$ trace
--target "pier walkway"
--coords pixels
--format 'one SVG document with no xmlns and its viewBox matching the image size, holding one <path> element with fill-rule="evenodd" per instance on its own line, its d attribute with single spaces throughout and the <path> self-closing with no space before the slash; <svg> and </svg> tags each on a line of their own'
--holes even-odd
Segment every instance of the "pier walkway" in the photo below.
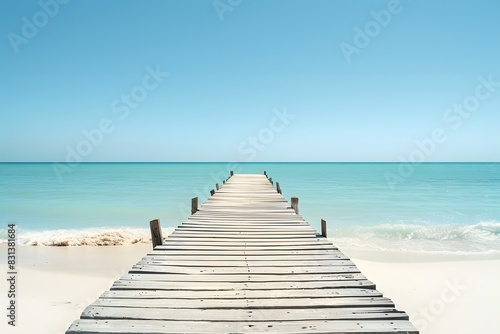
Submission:
<svg viewBox="0 0 500 334">
<path fill-rule="evenodd" d="M 391 300 L 383 296 L 346 256 L 308 224 L 275 189 L 266 176 L 239 174 L 233 176 L 190 217 L 159 245 L 139 262 L 96 301 L 85 309 L 80 318 L 73 323 L 66 334 L 85 333 L 259 333 L 396 333 L 417 334 L 418 330 L 409 322 L 407 314 L 397 310 Z"/>
</svg>

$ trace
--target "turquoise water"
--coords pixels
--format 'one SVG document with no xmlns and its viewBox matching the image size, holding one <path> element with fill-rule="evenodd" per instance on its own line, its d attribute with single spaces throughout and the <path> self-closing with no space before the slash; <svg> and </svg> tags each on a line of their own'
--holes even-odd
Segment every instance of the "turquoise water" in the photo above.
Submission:
<svg viewBox="0 0 500 334">
<path fill-rule="evenodd" d="M 59 238 L 81 238 L 97 231 L 106 231 L 106 238 L 120 232 L 123 238 L 134 241 L 139 234 L 146 236 L 149 219 L 160 218 L 163 227 L 176 227 L 189 216 L 191 198 L 197 195 L 202 203 L 216 185 L 228 176 L 230 170 L 240 173 L 262 173 L 265 169 L 269 176 L 280 183 L 285 197 L 296 196 L 300 198 L 300 214 L 317 229 L 321 218 L 328 220 L 330 234 L 342 243 L 382 249 L 387 240 L 393 242 L 392 247 L 414 250 L 475 251 L 500 251 L 500 164 L 465 164 L 455 163 L 414 165 L 410 173 L 399 164 L 367 163 L 251 163 L 247 164 L 211 163 L 91 163 L 72 166 L 63 175 L 55 173 L 53 164 L 0 164 L 0 239 L 5 238 L 5 227 L 9 222 L 18 225 L 20 242 L 44 244 Z"/>
</svg>

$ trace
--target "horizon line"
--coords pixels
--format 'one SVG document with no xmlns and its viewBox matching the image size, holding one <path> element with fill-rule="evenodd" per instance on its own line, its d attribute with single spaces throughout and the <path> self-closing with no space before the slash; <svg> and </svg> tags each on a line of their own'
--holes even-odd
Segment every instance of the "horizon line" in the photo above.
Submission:
<svg viewBox="0 0 500 334">
<path fill-rule="evenodd" d="M 195 163 L 204 164 L 221 164 L 225 163 L 238 164 L 270 164 L 274 163 L 281 164 L 295 164 L 299 163 L 306 164 L 410 164 L 414 165 L 425 164 L 452 164 L 456 163 L 469 164 L 493 164 L 500 163 L 500 161 L 433 161 L 419 162 L 375 161 L 254 161 L 250 162 L 228 161 L 99 161 L 81 162 L 49 161 L 0 161 L 0 164 L 65 164 L 69 165 L 88 164 L 185 164 L 190 163 L 197 164 Z"/>
</svg>

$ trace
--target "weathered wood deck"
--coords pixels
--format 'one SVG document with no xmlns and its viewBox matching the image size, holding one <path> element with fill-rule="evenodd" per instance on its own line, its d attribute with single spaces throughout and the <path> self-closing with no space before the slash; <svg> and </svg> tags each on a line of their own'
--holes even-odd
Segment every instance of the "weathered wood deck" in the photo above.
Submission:
<svg viewBox="0 0 500 334">
<path fill-rule="evenodd" d="M 396 310 L 393 302 L 375 289 L 375 285 L 364 277 L 354 264 L 325 238 L 317 236 L 317 232 L 292 209 L 289 204 L 273 187 L 264 175 L 234 175 L 193 215 L 160 245 L 139 262 L 95 302 L 86 308 L 79 319 L 74 322 L 66 333 L 251 333 L 418 333 L 404 312 Z"/>
</svg>

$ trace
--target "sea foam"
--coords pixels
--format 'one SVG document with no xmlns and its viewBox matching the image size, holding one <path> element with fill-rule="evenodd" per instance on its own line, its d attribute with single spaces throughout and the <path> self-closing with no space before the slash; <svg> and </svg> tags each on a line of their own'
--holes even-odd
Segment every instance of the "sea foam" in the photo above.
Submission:
<svg viewBox="0 0 500 334">
<path fill-rule="evenodd" d="M 413 252 L 464 253 L 500 253 L 500 222 L 494 221 L 468 225 L 446 224 L 385 224 L 369 226 L 334 227 L 329 230 L 329 237 L 335 245 L 363 250 L 375 250 Z M 109 227 L 108 228 L 64 229 L 40 231 L 22 230 L 18 231 L 17 243 L 21 245 L 44 246 L 101 246 L 128 245 L 151 242 L 150 229 L 142 228 L 123 227 L 117 228 Z M 166 237 L 174 231 L 173 227 L 163 228 L 163 236 Z M 0 231 L 0 242 L 6 242 L 6 236 L 5 231 Z"/>
<path fill-rule="evenodd" d="M 151 243 L 150 229 L 124 227 L 122 228 L 100 228 L 78 229 L 64 229 L 41 231 L 19 231 L 17 241 L 19 245 L 44 246 L 106 246 L 129 245 L 141 243 Z M 172 232 L 173 228 L 167 228 L 162 230 L 165 237 Z M 0 236 L 0 242 L 6 242 L 5 236 Z"/>
<path fill-rule="evenodd" d="M 343 227 L 332 229 L 330 233 L 332 241 L 341 246 L 366 250 L 400 251 L 415 252 L 460 253 L 500 253 L 500 222 L 494 221 L 487 221 L 469 225 L 447 224 L 384 224 L 372 226 L 361 226 Z"/>
</svg>

